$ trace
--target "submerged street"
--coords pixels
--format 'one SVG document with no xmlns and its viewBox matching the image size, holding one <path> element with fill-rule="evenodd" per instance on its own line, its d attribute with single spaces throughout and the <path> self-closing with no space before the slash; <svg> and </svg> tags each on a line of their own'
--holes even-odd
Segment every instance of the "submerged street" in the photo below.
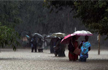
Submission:
<svg viewBox="0 0 108 70">
<path fill-rule="evenodd" d="M 88 57 L 87 62 L 83 62 L 75 61 L 77 62 L 69 61 L 68 58 L 68 50 L 65 51 L 66 57 L 55 57 L 53 53 L 52 55 L 49 50 L 43 50 L 45 51 L 38 53 L 40 52 L 34 53 L 36 52 L 31 53 L 30 50 L 31 49 L 17 49 L 17 51 L 15 52 L 11 49 L 1 49 L 0 56 L 0 70 L 107 70 L 108 68 L 108 51 L 106 50 L 101 50 L 101 54 L 99 56 L 97 50 L 91 50 L 89 53 L 89 59 Z"/>
</svg>

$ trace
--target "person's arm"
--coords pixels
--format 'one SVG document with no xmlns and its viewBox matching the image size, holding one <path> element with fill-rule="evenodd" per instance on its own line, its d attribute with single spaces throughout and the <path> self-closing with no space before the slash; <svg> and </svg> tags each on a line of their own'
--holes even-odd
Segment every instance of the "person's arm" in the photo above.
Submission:
<svg viewBox="0 0 108 70">
<path fill-rule="evenodd" d="M 81 45 L 82 46 L 84 41 L 82 40 L 79 46 L 79 49 L 81 49 Z"/>
</svg>

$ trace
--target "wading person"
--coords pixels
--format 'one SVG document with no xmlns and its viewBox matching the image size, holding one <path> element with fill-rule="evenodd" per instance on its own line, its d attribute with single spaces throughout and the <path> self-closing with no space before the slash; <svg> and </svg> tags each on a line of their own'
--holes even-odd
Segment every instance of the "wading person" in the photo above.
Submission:
<svg viewBox="0 0 108 70">
<path fill-rule="evenodd" d="M 91 45 L 89 41 L 88 42 L 89 36 L 85 36 L 85 40 L 83 41 L 82 42 L 79 47 L 81 50 L 80 57 L 79 61 L 84 62 L 86 62 L 86 60 L 88 57 L 88 52 L 90 51 L 91 47 Z"/>
<path fill-rule="evenodd" d="M 55 56 L 59 55 L 57 56 L 59 57 L 65 57 L 65 49 L 66 45 L 62 44 L 61 43 L 62 38 L 61 38 L 59 39 L 58 39 L 55 49 Z"/>
<path fill-rule="evenodd" d="M 35 36 L 31 38 L 31 51 L 32 53 L 34 49 L 36 53 L 37 51 L 37 41 Z"/>
<path fill-rule="evenodd" d="M 72 39 L 70 41 L 68 47 L 69 53 L 68 57 L 69 55 L 69 61 L 74 61 L 78 60 L 78 55 L 73 53 L 76 48 L 78 48 L 78 41 L 75 41 L 80 37 L 76 36 L 72 36 Z"/>
</svg>

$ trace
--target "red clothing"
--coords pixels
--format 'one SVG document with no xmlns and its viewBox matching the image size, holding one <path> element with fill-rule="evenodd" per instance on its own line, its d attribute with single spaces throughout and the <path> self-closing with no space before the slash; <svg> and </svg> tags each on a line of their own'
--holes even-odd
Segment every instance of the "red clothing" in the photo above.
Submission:
<svg viewBox="0 0 108 70">
<path fill-rule="evenodd" d="M 72 60 L 78 60 L 78 55 L 74 54 L 71 54 L 69 51 L 69 56 L 68 54 L 69 58 L 70 62 Z"/>
<path fill-rule="evenodd" d="M 74 54 L 71 54 L 69 50 L 69 55 L 68 56 L 70 61 L 73 60 L 73 61 L 78 60 L 78 55 Z M 78 42 L 76 40 L 73 44 L 75 48 L 75 50 L 78 46 Z"/>
</svg>

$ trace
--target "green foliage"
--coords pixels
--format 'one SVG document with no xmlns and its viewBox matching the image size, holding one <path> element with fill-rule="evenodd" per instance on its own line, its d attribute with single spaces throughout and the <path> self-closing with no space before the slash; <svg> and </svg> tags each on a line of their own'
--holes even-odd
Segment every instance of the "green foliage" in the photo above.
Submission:
<svg viewBox="0 0 108 70">
<path fill-rule="evenodd" d="M 20 38 L 17 32 L 12 28 L 6 27 L 8 26 L 2 25 L 0 22 L 0 46 L 5 47 L 3 46 L 9 45 L 7 46 L 12 46 L 14 50 L 16 50 L 16 46 L 20 45 L 18 44 L 20 43 L 16 40 L 19 38 Z"/>
<path fill-rule="evenodd" d="M 15 31 L 14 27 L 21 22 L 21 20 L 19 16 L 19 5 L 20 5 L 18 1 L 0 1 L 0 46 L 5 47 L 3 46 L 9 45 L 7 46 L 12 46 L 14 51 L 15 49 L 16 51 L 16 46 L 20 45 L 19 44 L 19 42 L 17 40 L 19 37 L 18 33 Z"/>
<path fill-rule="evenodd" d="M 106 31 L 108 30 L 107 27 L 108 19 L 108 15 L 107 17 L 108 12 L 106 11 L 108 7 L 106 6 L 108 6 L 108 2 L 106 1 L 107 2 L 103 1 L 101 2 L 99 1 L 86 1 L 82 2 L 75 2 L 79 5 L 76 6 L 77 10 L 77 12 L 75 16 L 76 17 L 80 17 L 81 18 L 84 25 L 87 25 L 85 26 L 92 30 L 103 35 L 103 34 L 107 35 L 108 32 Z"/>
<path fill-rule="evenodd" d="M 21 19 L 19 17 L 19 2 L 15 1 L 0 1 L 0 22 L 4 25 L 6 25 L 10 27 L 15 27 L 15 25 L 20 23 L 21 21 Z"/>
<path fill-rule="evenodd" d="M 108 37 L 108 1 L 104 0 L 104 1 L 99 0 L 93 1 L 92 0 L 86 1 L 72 0 L 67 1 L 67 0 L 60 1 L 54 0 L 55 1 L 49 0 L 45 0 L 48 2 L 45 2 L 46 6 L 51 6 L 48 8 L 55 8 L 59 10 L 57 11 L 62 11 L 58 9 L 62 7 L 70 7 L 73 9 L 70 11 L 74 11 L 72 10 L 76 11 L 75 16 L 74 14 L 74 18 L 80 18 L 82 22 L 87 28 L 93 32 L 100 33 L 102 35 L 107 35 Z"/>
</svg>

